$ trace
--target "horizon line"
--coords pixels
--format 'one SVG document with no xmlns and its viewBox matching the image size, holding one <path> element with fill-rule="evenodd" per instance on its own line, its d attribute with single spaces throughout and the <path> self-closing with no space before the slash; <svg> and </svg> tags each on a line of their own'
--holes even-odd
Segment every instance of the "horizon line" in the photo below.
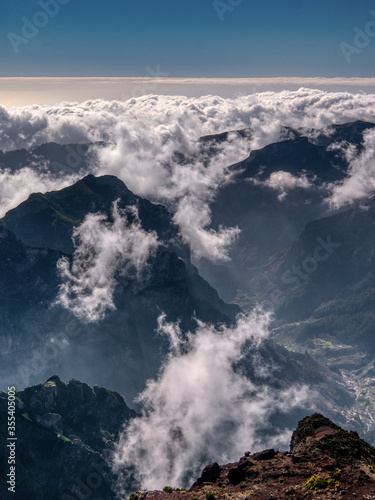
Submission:
<svg viewBox="0 0 375 500">
<path fill-rule="evenodd" d="M 200 82 L 205 81 L 209 82 L 216 81 L 229 81 L 227 82 L 241 81 L 245 82 L 250 81 L 273 81 L 277 82 L 284 81 L 316 81 L 339 82 L 368 81 L 375 82 L 375 77 L 335 77 L 313 76 L 306 77 L 292 76 L 268 77 L 263 77 L 259 76 L 253 77 L 198 77 L 154 76 L 149 76 L 0 76 L 0 80 L 77 80 L 75 79 L 84 80 L 146 80 L 169 81 L 182 81 L 191 82 L 196 81 Z"/>
</svg>

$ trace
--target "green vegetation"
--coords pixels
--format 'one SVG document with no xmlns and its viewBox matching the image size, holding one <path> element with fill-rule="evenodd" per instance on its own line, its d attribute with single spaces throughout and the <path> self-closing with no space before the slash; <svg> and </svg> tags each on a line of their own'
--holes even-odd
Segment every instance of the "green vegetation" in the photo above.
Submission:
<svg viewBox="0 0 375 500">
<path fill-rule="evenodd" d="M 139 498 L 137 494 L 133 493 L 129 496 L 129 500 L 138 500 Z"/>
<path fill-rule="evenodd" d="M 334 479 L 339 479 L 341 474 L 341 469 L 339 468 L 335 468 L 335 470 L 331 473 L 331 477 Z"/>
<path fill-rule="evenodd" d="M 69 442 L 71 442 L 71 440 L 65 436 L 58 433 L 57 432 L 57 437 L 64 441 Z"/>
<path fill-rule="evenodd" d="M 23 417 L 28 420 L 32 422 L 32 420 L 28 414 L 27 412 L 26 412 L 22 414 Z"/>
<path fill-rule="evenodd" d="M 305 485 L 309 490 L 314 491 L 318 491 L 322 489 L 326 489 L 328 486 L 328 480 L 319 476 L 312 475 L 305 484 Z"/>
<path fill-rule="evenodd" d="M 335 488 L 333 489 L 338 490 L 340 485 L 338 481 L 340 477 L 341 473 L 341 469 L 337 468 L 331 473 L 331 478 L 323 478 L 318 475 L 312 475 L 305 484 L 306 488 L 312 491 L 318 491 L 324 489 Z"/>
<path fill-rule="evenodd" d="M 213 492 L 211 491 L 209 492 L 207 492 L 206 495 L 206 500 L 214 500 L 215 497 Z"/>
<path fill-rule="evenodd" d="M 173 489 L 171 486 L 164 486 L 163 491 L 168 493 L 172 493 Z"/>
</svg>

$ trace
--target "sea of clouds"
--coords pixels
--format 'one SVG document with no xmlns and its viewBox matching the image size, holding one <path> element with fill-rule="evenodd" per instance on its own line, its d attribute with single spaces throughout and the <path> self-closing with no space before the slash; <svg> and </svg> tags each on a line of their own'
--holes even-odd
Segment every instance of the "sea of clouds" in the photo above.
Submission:
<svg viewBox="0 0 375 500">
<path fill-rule="evenodd" d="M 203 257 L 218 261 L 228 259 L 228 249 L 239 234 L 236 228 L 220 228 L 217 232 L 209 228 L 211 219 L 209 205 L 219 187 L 230 180 L 231 176 L 228 166 L 244 159 L 253 151 L 279 140 L 285 126 L 303 130 L 313 138 L 317 131 L 332 124 L 361 120 L 375 122 L 375 95 L 363 94 L 335 93 L 303 88 L 297 91 L 267 92 L 227 99 L 213 96 L 190 98 L 175 96 L 146 96 L 124 102 L 95 100 L 82 103 L 64 103 L 58 106 L 32 106 L 20 108 L 0 108 L 0 148 L 4 151 L 35 146 L 51 141 L 64 144 L 76 144 L 104 141 L 106 145 L 97 148 L 98 160 L 89 166 L 90 172 L 98 175 L 112 174 L 122 179 L 134 193 L 165 205 L 174 213 L 183 237 L 191 246 L 196 258 Z M 59 189 L 77 180 L 83 173 L 79 171 L 61 176 L 26 168 L 12 174 L 4 167 L 0 169 L 0 207 L 3 213 L 18 204 L 32 192 Z M 349 176 L 342 184 L 332 186 L 330 202 L 337 207 L 374 192 L 373 169 L 372 161 L 375 138 L 375 132 L 368 132 L 360 158 L 356 153 L 351 155 Z M 252 129 L 251 139 L 233 134 L 217 148 L 214 155 L 199 151 L 198 140 L 202 136 L 240 129 Z M 310 185 L 305 179 L 291 178 L 280 173 L 269 179 L 269 186 L 279 191 L 281 198 L 285 197 L 286 190 Z M 186 156 L 183 165 L 176 156 L 177 151 Z"/>
</svg>

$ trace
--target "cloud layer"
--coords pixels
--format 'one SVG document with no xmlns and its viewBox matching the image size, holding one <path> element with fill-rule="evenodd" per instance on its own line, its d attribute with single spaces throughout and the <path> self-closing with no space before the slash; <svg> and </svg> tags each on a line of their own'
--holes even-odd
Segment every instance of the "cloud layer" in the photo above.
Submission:
<svg viewBox="0 0 375 500">
<path fill-rule="evenodd" d="M 146 389 L 138 398 L 143 407 L 143 416 L 133 420 L 120 438 L 114 458 L 116 471 L 124 474 L 127 481 L 126 471 L 131 471 L 139 481 L 140 487 L 147 489 L 160 489 L 167 484 L 176 487 L 188 486 L 198 476 L 204 465 L 213 461 L 224 463 L 238 459 L 247 449 L 255 451 L 268 446 L 287 447 L 292 432 L 285 428 L 273 429 L 273 434 L 264 441 L 259 432 L 268 428 L 270 416 L 276 411 L 287 412 L 301 405 L 306 405 L 311 395 L 306 387 L 293 387 L 288 390 L 276 391 L 269 387 L 265 378 L 263 385 L 252 383 L 235 365 L 247 354 L 250 346 L 257 346 L 267 335 L 269 316 L 258 310 L 251 315 L 240 317 L 233 328 L 217 328 L 200 322 L 196 331 L 184 337 L 177 325 L 168 323 L 163 315 L 159 318 L 159 332 L 169 338 L 171 349 L 170 354 L 157 379 L 149 381 Z"/>
<path fill-rule="evenodd" d="M 115 276 L 117 272 L 124 276 L 138 276 L 145 267 L 150 256 L 155 253 L 158 243 L 156 233 L 143 231 L 135 207 L 128 208 L 127 212 L 119 209 L 115 202 L 112 212 L 113 221 L 109 221 L 105 215 L 99 213 L 86 215 L 85 220 L 75 231 L 73 236 L 76 248 L 74 252 L 72 264 L 67 258 L 61 258 L 58 263 L 58 269 L 63 282 L 60 287 L 57 303 L 70 310 L 83 321 L 92 322 L 102 319 L 107 311 L 115 308 L 113 297 L 116 284 Z M 129 215 L 133 220 L 129 221 Z"/>
<path fill-rule="evenodd" d="M 321 129 L 333 123 L 343 123 L 360 119 L 375 122 L 375 95 L 338 93 L 302 88 L 298 91 L 266 92 L 228 99 L 212 96 L 189 98 L 178 96 L 146 96 L 126 101 L 87 101 L 81 104 L 68 103 L 57 106 L 33 106 L 22 108 L 0 108 L 0 149 L 8 150 L 22 147 L 26 148 L 47 142 L 78 143 L 105 141 L 106 145 L 98 149 L 99 163 L 91 163 L 89 170 L 95 174 L 112 174 L 121 178 L 134 193 L 166 205 L 176 213 L 175 219 L 185 240 L 190 244 L 196 258 L 205 257 L 215 260 L 228 259 L 228 249 L 238 234 L 237 228 L 222 228 L 216 232 L 209 228 L 211 217 L 209 204 L 220 186 L 230 181 L 229 165 L 243 160 L 253 150 L 279 140 L 284 126 L 300 129 L 314 137 L 313 129 Z M 0 204 L 4 210 L 16 205 L 22 197 L 35 190 L 58 189 L 67 184 L 65 178 L 51 178 L 48 183 L 45 174 L 24 173 L 31 178 L 31 182 L 23 182 L 21 192 L 17 194 L 13 187 L 19 179 L 3 169 L 0 173 L 3 180 Z M 372 153 L 370 139 L 367 153 L 352 166 L 350 182 L 333 190 L 333 203 L 337 204 L 367 192 L 359 178 L 373 174 L 369 165 Z M 213 151 L 204 148 L 196 141 L 202 136 L 246 128 L 252 130 L 251 137 L 246 138 L 233 133 Z M 285 190 L 297 185 L 304 187 L 305 180 L 273 176 L 269 183 L 283 195 Z M 184 155 L 183 161 L 175 154 L 176 150 Z"/>
</svg>

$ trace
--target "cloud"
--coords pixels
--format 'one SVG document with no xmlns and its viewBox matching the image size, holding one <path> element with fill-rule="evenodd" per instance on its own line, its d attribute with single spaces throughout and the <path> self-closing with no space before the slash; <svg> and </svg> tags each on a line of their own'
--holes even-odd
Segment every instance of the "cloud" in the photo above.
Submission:
<svg viewBox="0 0 375 500">
<path fill-rule="evenodd" d="M 115 202 L 112 209 L 112 221 L 108 220 L 107 216 L 99 213 L 87 215 L 83 223 L 75 229 L 73 237 L 75 245 L 72 264 L 65 256 L 58 261 L 58 271 L 63 282 L 60 287 L 57 303 L 68 309 L 81 320 L 89 322 L 97 321 L 103 318 L 107 310 L 115 309 L 113 298 L 116 282 L 115 276 L 117 272 L 126 277 L 138 276 L 145 267 L 150 256 L 154 254 L 157 248 L 158 242 L 156 233 L 143 230 L 140 223 L 136 207 L 130 207 L 126 210 L 120 210 Z"/>
<path fill-rule="evenodd" d="M 301 173 L 298 177 L 294 175 L 289 172 L 283 171 L 278 171 L 272 173 L 269 178 L 264 181 L 261 181 L 255 178 L 251 180 L 254 184 L 261 184 L 266 186 L 278 192 L 278 199 L 283 200 L 287 195 L 289 191 L 296 189 L 307 189 L 313 186 L 313 179 L 310 180 L 305 173 Z"/>
<path fill-rule="evenodd" d="M 360 92 L 375 93 L 375 78 L 323 78 L 319 77 L 303 78 L 297 77 L 253 78 L 169 78 L 158 77 L 154 78 L 150 76 L 163 74 L 163 67 L 148 68 L 148 76 L 140 78 L 128 77 L 91 77 L 76 78 L 72 77 L 22 78 L 13 77 L 0 79 L 0 93 L 4 106 L 23 106 L 37 104 L 36 99 L 43 103 L 52 105 L 64 101 L 77 101 L 81 102 L 89 99 L 122 100 L 149 94 L 153 92 L 163 95 L 168 95 L 194 97 L 210 94 L 218 95 L 224 98 L 232 98 L 237 95 L 247 95 L 267 91 L 297 90 L 304 87 L 334 92 L 349 92 L 356 93 Z M 288 0 L 296 4 L 296 8 L 300 7 L 302 2 L 297 0 Z"/>
<path fill-rule="evenodd" d="M 61 177 L 54 176 L 49 173 L 41 173 L 30 167 L 25 167 L 13 173 L 8 169 L 0 169 L 0 217 L 4 216 L 7 211 L 17 206 L 28 198 L 31 193 L 51 191 L 64 188 L 80 180 L 80 174 L 74 174 Z"/>
<path fill-rule="evenodd" d="M 165 205 L 176 214 L 175 219 L 185 240 L 189 242 L 197 259 L 203 256 L 215 260 L 228 259 L 228 249 L 238 234 L 237 228 L 222 228 L 216 231 L 210 229 L 211 216 L 209 206 L 219 187 L 230 181 L 229 165 L 243 160 L 253 151 L 281 139 L 284 126 L 303 130 L 314 139 L 314 129 L 322 129 L 334 123 L 343 123 L 359 119 L 375 122 L 375 95 L 329 92 L 313 89 L 302 88 L 296 91 L 264 92 L 227 99 L 210 95 L 196 98 L 151 95 L 122 102 L 97 100 L 79 103 L 65 103 L 55 106 L 32 106 L 21 108 L 0 108 L 0 149 L 7 150 L 23 147 L 27 148 L 50 141 L 61 143 L 81 143 L 105 141 L 105 145 L 97 150 L 99 161 L 90 163 L 89 172 L 95 174 L 113 174 L 123 180 L 134 193 Z M 239 129 L 252 129 L 252 135 L 246 138 L 234 133 L 217 147 L 214 154 L 197 142 L 201 136 Z M 19 203 L 19 196 L 7 197 L 7 207 Z M 175 154 L 177 150 L 184 155 L 184 162 Z M 33 190 L 36 183 L 31 183 L 29 193 Z M 13 179 L 8 175 L 6 182 L 12 183 Z M 284 177 L 284 184 L 293 181 Z M 3 192 L 8 191 L 5 183 Z"/>
<path fill-rule="evenodd" d="M 364 134 L 363 148 L 360 149 L 354 146 L 345 143 L 335 146 L 345 156 L 349 166 L 347 175 L 343 181 L 330 186 L 331 194 L 328 201 L 336 209 L 360 199 L 366 198 L 375 194 L 375 131 L 371 129 Z"/>
<path fill-rule="evenodd" d="M 292 432 L 285 428 L 277 429 L 265 441 L 260 434 L 261 429 L 270 431 L 269 420 L 274 411 L 287 412 L 302 405 L 308 406 L 307 401 L 311 395 L 306 387 L 292 387 L 287 390 L 273 390 L 267 383 L 254 385 L 237 366 L 252 347 L 258 346 L 268 333 L 269 316 L 257 310 L 249 316 L 239 317 L 236 325 L 231 328 L 213 326 L 199 322 L 197 330 L 184 336 L 177 325 L 168 323 L 164 315 L 159 318 L 159 332 L 169 338 L 171 349 L 169 356 L 158 377 L 149 381 L 145 390 L 138 398 L 143 408 L 142 416 L 132 421 L 119 440 L 114 457 L 115 471 L 126 476 L 126 471 L 131 471 L 144 489 L 160 489 L 166 485 L 178 487 L 190 485 L 207 463 L 214 461 L 221 463 L 236 460 L 247 450 L 255 451 L 270 445 L 286 447 Z"/>
</svg>

